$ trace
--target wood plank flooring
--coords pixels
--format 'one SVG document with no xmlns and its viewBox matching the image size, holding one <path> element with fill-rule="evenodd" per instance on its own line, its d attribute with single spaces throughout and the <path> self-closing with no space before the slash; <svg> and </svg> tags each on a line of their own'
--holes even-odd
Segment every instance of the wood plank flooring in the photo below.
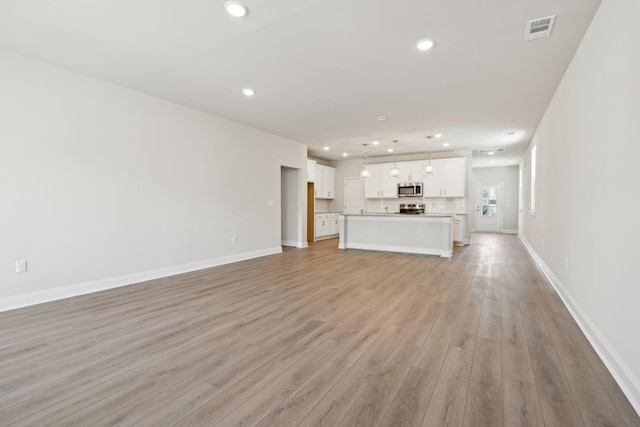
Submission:
<svg viewBox="0 0 640 427">
<path fill-rule="evenodd" d="M 308 249 L 287 249 L 280 254 L 18 310 L 0 313 L 0 426 L 166 426 L 508 426 L 640 426 L 639 418 L 515 235 L 474 234 L 472 246 L 457 248 L 451 260 L 429 256 L 353 250 L 339 251 L 335 239 L 318 242 Z"/>
</svg>

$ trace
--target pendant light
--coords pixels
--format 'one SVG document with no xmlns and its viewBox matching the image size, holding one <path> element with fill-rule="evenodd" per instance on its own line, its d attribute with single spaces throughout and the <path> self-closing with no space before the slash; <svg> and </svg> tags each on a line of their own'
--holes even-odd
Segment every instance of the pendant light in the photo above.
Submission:
<svg viewBox="0 0 640 427">
<path fill-rule="evenodd" d="M 366 144 L 363 144 L 364 148 L 364 163 L 361 171 L 360 172 L 360 177 L 365 179 L 370 177 L 370 173 L 367 169 L 367 153 L 366 148 L 368 144 L 364 143 Z"/>
<path fill-rule="evenodd" d="M 397 166 L 397 140 L 394 140 L 394 167 L 390 170 L 389 175 L 390 177 L 394 178 L 398 178 L 400 174 L 399 168 Z"/>
<path fill-rule="evenodd" d="M 432 137 L 431 136 L 427 136 L 428 144 L 428 163 L 425 167 L 423 173 L 424 176 L 434 176 L 435 174 L 435 170 L 434 166 L 431 165 L 431 158 L 430 141 Z"/>
</svg>

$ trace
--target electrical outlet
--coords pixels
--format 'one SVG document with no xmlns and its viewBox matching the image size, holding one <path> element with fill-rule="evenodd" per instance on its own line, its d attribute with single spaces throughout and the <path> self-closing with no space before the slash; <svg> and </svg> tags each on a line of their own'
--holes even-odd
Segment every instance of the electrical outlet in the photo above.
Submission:
<svg viewBox="0 0 640 427">
<path fill-rule="evenodd" d="M 20 260 L 16 262 L 16 272 L 19 273 L 27 272 L 27 261 L 25 260 Z"/>
<path fill-rule="evenodd" d="M 235 235 L 233 236 L 232 237 L 232 242 L 235 243 L 237 242 L 237 236 Z"/>
</svg>

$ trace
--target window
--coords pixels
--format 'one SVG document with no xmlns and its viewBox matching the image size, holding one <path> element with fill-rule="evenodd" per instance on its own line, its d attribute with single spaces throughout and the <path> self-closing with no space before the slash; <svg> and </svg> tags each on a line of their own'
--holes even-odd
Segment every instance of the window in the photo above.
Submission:
<svg viewBox="0 0 640 427">
<path fill-rule="evenodd" d="M 536 164 L 537 150 L 537 146 L 534 146 L 531 151 L 531 186 L 530 201 L 529 210 L 530 214 L 535 215 L 536 207 L 535 209 L 536 179 Z"/>
</svg>

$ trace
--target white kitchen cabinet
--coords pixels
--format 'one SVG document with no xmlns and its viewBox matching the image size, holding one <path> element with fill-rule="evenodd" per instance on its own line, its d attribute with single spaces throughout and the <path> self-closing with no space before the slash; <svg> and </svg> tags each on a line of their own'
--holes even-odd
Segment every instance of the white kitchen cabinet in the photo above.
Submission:
<svg viewBox="0 0 640 427">
<path fill-rule="evenodd" d="M 330 214 L 329 217 L 329 223 L 330 227 L 329 234 L 333 236 L 334 235 L 338 235 L 339 233 L 338 214 Z"/>
<path fill-rule="evenodd" d="M 307 160 L 307 182 L 313 182 L 315 181 L 315 177 L 316 161 L 308 159 Z"/>
<path fill-rule="evenodd" d="M 315 191 L 315 198 L 324 199 L 335 199 L 335 168 L 316 164 L 315 169 L 314 185 Z"/>
<path fill-rule="evenodd" d="M 435 175 L 431 176 L 424 176 L 423 181 L 424 185 L 423 192 L 423 197 L 465 197 L 466 167 L 466 158 L 453 158 L 449 159 L 437 159 L 430 161 L 435 170 Z"/>
<path fill-rule="evenodd" d="M 324 213 L 320 214 L 315 214 L 315 236 L 316 240 L 319 239 L 335 236 L 339 234 L 338 219 L 338 214 L 332 213 Z"/>
<path fill-rule="evenodd" d="M 315 219 L 315 237 L 316 239 L 328 236 L 330 232 L 329 214 L 316 214 Z"/>
<path fill-rule="evenodd" d="M 391 163 L 386 163 L 382 164 L 373 164 L 366 166 L 370 174 L 369 178 L 365 179 L 365 198 L 397 198 L 397 187 L 398 179 L 390 177 L 389 173 L 394 164 Z"/>
<path fill-rule="evenodd" d="M 412 162 L 402 162 L 398 163 L 398 167 L 400 171 L 399 182 L 422 182 L 423 178 L 423 174 L 424 162 L 418 162 L 414 161 Z"/>
<path fill-rule="evenodd" d="M 467 218 L 463 215 L 453 215 L 452 220 L 453 242 L 458 246 L 463 246 L 465 241 L 465 232 L 466 228 L 465 225 L 465 220 Z"/>
</svg>

